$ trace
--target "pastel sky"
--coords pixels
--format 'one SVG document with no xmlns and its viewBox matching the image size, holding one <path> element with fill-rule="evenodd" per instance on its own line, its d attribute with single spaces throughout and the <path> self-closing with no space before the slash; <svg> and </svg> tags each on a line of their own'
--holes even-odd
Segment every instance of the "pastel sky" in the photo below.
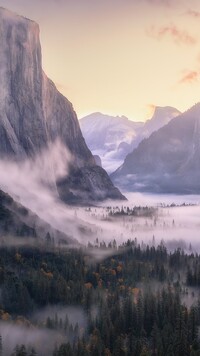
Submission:
<svg viewBox="0 0 200 356">
<path fill-rule="evenodd" d="M 40 27 L 43 56 L 43 67 L 47 75 L 54 81 L 58 88 L 72 103 L 79 117 L 95 111 L 116 115 L 124 115 L 133 120 L 145 120 L 151 116 L 154 105 L 164 106 L 171 105 L 182 111 L 186 110 L 200 99 L 200 0 L 194 0 L 34 0 L 0 0 L 0 5 L 32 19 L 39 23 Z"/>
</svg>

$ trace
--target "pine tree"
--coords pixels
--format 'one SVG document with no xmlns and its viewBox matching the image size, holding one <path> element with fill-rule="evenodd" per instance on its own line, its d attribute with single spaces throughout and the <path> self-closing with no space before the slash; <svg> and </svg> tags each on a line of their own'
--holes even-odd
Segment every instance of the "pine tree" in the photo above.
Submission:
<svg viewBox="0 0 200 356">
<path fill-rule="evenodd" d="M 32 348 L 29 354 L 29 356 L 37 356 L 37 354 L 34 348 Z"/>
<path fill-rule="evenodd" d="M 0 356 L 3 356 L 3 346 L 2 337 L 0 334 Z"/>
<path fill-rule="evenodd" d="M 17 345 L 14 350 L 14 354 L 13 352 L 12 356 L 28 356 L 27 353 L 25 345 L 20 345 L 22 346 Z"/>
</svg>

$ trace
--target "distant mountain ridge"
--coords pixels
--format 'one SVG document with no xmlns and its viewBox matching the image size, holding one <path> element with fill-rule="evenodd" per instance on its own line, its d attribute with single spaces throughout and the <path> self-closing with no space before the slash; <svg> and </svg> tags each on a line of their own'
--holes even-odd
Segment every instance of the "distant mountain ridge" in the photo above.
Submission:
<svg viewBox="0 0 200 356">
<path fill-rule="evenodd" d="M 161 127 L 168 123 L 171 119 L 180 114 L 180 113 L 177 109 L 170 107 L 156 107 L 152 118 L 146 122 L 137 122 L 130 120 L 124 116 L 111 116 L 100 113 L 99 112 L 91 114 L 79 120 L 82 132 L 88 146 L 94 155 L 99 155 L 102 161 L 103 167 L 110 173 L 121 165 L 127 154 L 131 152 L 145 137 L 149 137 L 152 132 L 157 130 Z"/>
<path fill-rule="evenodd" d="M 21 161 L 27 158 L 31 159 L 38 155 L 51 144 L 58 140 L 70 151 L 72 158 L 70 167 L 69 176 L 55 182 L 60 197 L 68 203 L 80 203 L 108 199 L 124 199 L 118 188 L 114 187 L 107 174 L 103 169 L 96 165 L 95 160 L 87 146 L 81 132 L 76 114 L 71 104 L 63 95 L 59 93 L 52 81 L 48 79 L 42 69 L 42 60 L 39 36 L 39 26 L 34 22 L 0 7 L 0 76 L 1 80 L 0 85 L 0 157 L 17 161 Z M 77 176 L 81 178 L 77 183 Z"/>
<path fill-rule="evenodd" d="M 135 191 L 142 191 L 172 193 L 195 193 L 200 193 L 200 102 L 182 114 L 172 120 L 166 125 L 155 132 L 148 138 L 143 140 L 135 150 L 127 156 L 122 166 L 115 171 L 111 176 L 114 182 L 126 190 Z"/>
</svg>

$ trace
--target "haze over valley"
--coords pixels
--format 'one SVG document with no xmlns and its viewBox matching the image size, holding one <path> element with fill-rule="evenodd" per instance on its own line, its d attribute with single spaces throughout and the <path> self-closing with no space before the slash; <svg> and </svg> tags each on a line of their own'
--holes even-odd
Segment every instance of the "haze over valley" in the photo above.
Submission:
<svg viewBox="0 0 200 356">
<path fill-rule="evenodd" d="M 136 1 L 132 2 L 84 0 L 51 1 L 0 0 L 0 356 L 198 356 L 200 352 L 200 238 L 200 121 L 198 20 L 200 16 L 200 6 L 196 0 L 192 0 L 189 9 L 185 1 Z M 67 97 L 75 99 L 72 104 Z"/>
</svg>

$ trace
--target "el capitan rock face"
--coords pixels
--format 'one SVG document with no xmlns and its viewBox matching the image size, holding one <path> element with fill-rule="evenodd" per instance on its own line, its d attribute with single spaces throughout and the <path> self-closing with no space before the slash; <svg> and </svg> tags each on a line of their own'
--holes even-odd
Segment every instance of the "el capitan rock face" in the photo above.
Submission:
<svg viewBox="0 0 200 356">
<path fill-rule="evenodd" d="M 59 93 L 52 81 L 49 80 L 42 70 L 41 51 L 39 36 L 39 28 L 37 24 L 25 18 L 15 15 L 4 9 L 0 9 L 0 42 L 1 46 L 0 63 L 1 79 L 0 112 L 0 126 L 1 132 L 0 151 L 0 155 L 15 155 L 15 158 L 19 159 L 23 156 L 34 156 L 50 142 L 55 141 L 57 137 L 65 144 L 76 157 L 85 161 L 92 163 L 93 159 L 91 154 L 85 143 L 80 131 L 78 121 L 76 115 L 70 102 Z"/>
<path fill-rule="evenodd" d="M 113 199 L 122 199 L 124 198 L 119 191 L 114 187 L 105 171 L 96 165 L 94 158 L 89 150 L 81 133 L 77 117 L 70 102 L 62 95 L 58 91 L 52 81 L 47 78 L 42 69 L 41 52 L 41 48 L 39 38 L 39 26 L 34 22 L 4 9 L 0 7 L 0 76 L 1 80 L 0 87 L 0 158 L 9 158 L 20 161 L 26 158 L 33 158 L 49 145 L 59 139 L 71 152 L 73 160 L 70 176 L 59 183 L 59 192 L 65 196 L 71 197 L 73 201 L 77 202 L 82 201 L 82 196 L 81 191 L 84 190 L 85 203 L 89 196 L 91 200 L 97 200 L 112 196 Z M 92 178 L 88 179 L 88 173 L 85 178 L 84 186 L 77 186 L 72 189 L 70 185 L 73 180 L 74 183 L 73 175 L 83 174 L 84 170 L 90 171 L 92 169 Z M 91 184 L 91 179 L 102 187 L 101 195 L 97 192 L 95 184 Z M 106 194 L 109 190 L 109 196 Z M 65 182 L 63 189 L 63 181 Z"/>
<path fill-rule="evenodd" d="M 115 183 L 124 188 L 131 191 L 142 191 L 172 193 L 200 193 L 200 103 L 196 105 L 184 113 L 170 121 L 168 124 L 152 134 L 149 138 L 143 140 L 135 150 L 127 156 L 122 166 L 112 174 L 112 178 Z"/>
</svg>

